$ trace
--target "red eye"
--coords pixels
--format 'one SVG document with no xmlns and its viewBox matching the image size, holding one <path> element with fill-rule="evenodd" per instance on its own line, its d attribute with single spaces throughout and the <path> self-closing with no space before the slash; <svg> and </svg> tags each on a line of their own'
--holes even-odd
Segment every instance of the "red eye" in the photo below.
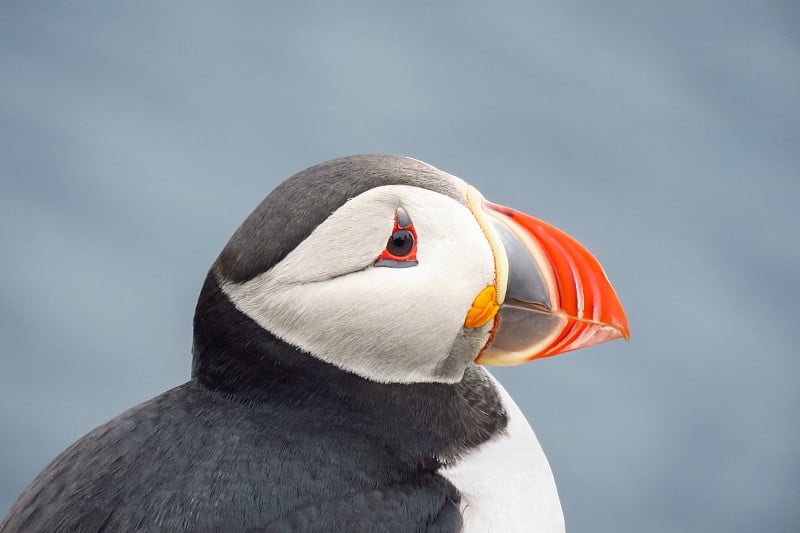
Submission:
<svg viewBox="0 0 800 533">
<path fill-rule="evenodd" d="M 374 266 L 381 266 L 399 268 L 414 266 L 418 264 L 416 257 L 417 243 L 417 236 L 413 224 L 406 212 L 401 208 L 397 209 L 393 231 L 388 240 L 386 247 L 376 261 Z"/>
</svg>

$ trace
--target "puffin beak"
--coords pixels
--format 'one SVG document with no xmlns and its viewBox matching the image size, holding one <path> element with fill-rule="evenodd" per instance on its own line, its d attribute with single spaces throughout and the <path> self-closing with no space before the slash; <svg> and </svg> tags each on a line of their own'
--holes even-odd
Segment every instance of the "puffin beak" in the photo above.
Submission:
<svg viewBox="0 0 800 533">
<path fill-rule="evenodd" d="M 486 233 L 495 254 L 496 272 L 496 317 L 490 339 L 475 361 L 485 365 L 516 365 L 535 359 L 551 356 L 619 338 L 629 339 L 628 323 L 622 305 L 597 259 L 572 237 L 552 226 L 526 214 L 485 201 L 474 188 L 469 195 L 471 209 Z M 485 308 L 486 293 L 491 291 L 483 290 L 470 311 L 474 315 L 476 306 Z"/>
</svg>

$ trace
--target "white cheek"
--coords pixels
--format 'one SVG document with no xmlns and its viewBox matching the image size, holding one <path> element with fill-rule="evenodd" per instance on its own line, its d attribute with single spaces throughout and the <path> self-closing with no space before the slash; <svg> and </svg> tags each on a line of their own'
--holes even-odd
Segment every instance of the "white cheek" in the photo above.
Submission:
<svg viewBox="0 0 800 533">
<path fill-rule="evenodd" d="M 384 381 L 405 380 L 420 381 L 425 376 L 431 375 L 459 331 L 463 320 L 452 319 L 464 314 L 464 299 L 457 294 L 438 293 L 433 302 L 430 296 L 442 283 L 426 276 L 422 269 L 396 269 L 389 275 L 383 268 L 371 268 L 365 271 L 323 282 L 293 287 L 273 293 L 277 305 L 272 307 L 265 325 L 279 336 L 324 360 L 357 373 Z"/>
<path fill-rule="evenodd" d="M 439 381 L 434 370 L 447 358 L 475 296 L 494 280 L 494 264 L 492 252 L 476 221 L 467 208 L 447 197 L 419 188 L 395 186 L 375 189 L 353 200 L 333 216 L 283 261 L 270 271 L 243 284 L 223 284 L 223 288 L 237 307 L 280 338 L 330 363 L 373 380 L 386 382 Z M 373 262 L 385 245 L 394 211 L 401 204 L 411 217 L 418 235 L 417 266 L 406 268 L 373 267 Z M 360 228 L 359 238 L 326 253 L 324 244 L 337 241 L 330 239 L 354 227 Z M 339 271 L 350 272 L 331 278 L 323 277 Z"/>
</svg>

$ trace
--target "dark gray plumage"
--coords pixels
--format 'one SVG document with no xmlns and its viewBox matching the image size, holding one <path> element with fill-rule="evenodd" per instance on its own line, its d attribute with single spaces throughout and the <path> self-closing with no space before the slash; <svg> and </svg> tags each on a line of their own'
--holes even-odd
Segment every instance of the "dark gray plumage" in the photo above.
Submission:
<svg viewBox="0 0 800 533">
<path fill-rule="evenodd" d="M 198 383 L 187 383 L 135 408 L 98 428 L 65 451 L 36 479 L 11 510 L 0 531 L 72 532 L 77 531 L 284 531 L 288 530 L 325 531 L 346 523 L 351 531 L 413 531 L 440 524 L 442 532 L 459 523 L 456 490 L 432 471 L 369 486 L 386 471 L 387 454 L 367 439 L 356 439 L 344 428 L 321 427 L 309 418 L 323 413 L 298 409 L 278 417 L 261 406 L 245 406 L 203 389 Z M 308 439 L 313 438 L 317 446 L 310 447 Z"/>
</svg>

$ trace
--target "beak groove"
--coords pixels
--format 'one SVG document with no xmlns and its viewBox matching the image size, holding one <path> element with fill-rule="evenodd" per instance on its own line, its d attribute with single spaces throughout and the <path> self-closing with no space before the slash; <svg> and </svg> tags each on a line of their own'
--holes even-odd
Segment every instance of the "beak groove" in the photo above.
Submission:
<svg viewBox="0 0 800 533">
<path fill-rule="evenodd" d="M 481 364 L 513 365 L 574 350 L 618 338 L 629 339 L 629 328 L 623 308 L 603 269 L 597 259 L 572 237 L 552 226 L 533 217 L 506 207 L 483 201 L 480 208 L 502 242 L 509 271 L 497 277 L 508 281 L 492 338 L 475 361 Z M 540 280 L 534 289 L 518 290 L 532 277 Z"/>
</svg>

